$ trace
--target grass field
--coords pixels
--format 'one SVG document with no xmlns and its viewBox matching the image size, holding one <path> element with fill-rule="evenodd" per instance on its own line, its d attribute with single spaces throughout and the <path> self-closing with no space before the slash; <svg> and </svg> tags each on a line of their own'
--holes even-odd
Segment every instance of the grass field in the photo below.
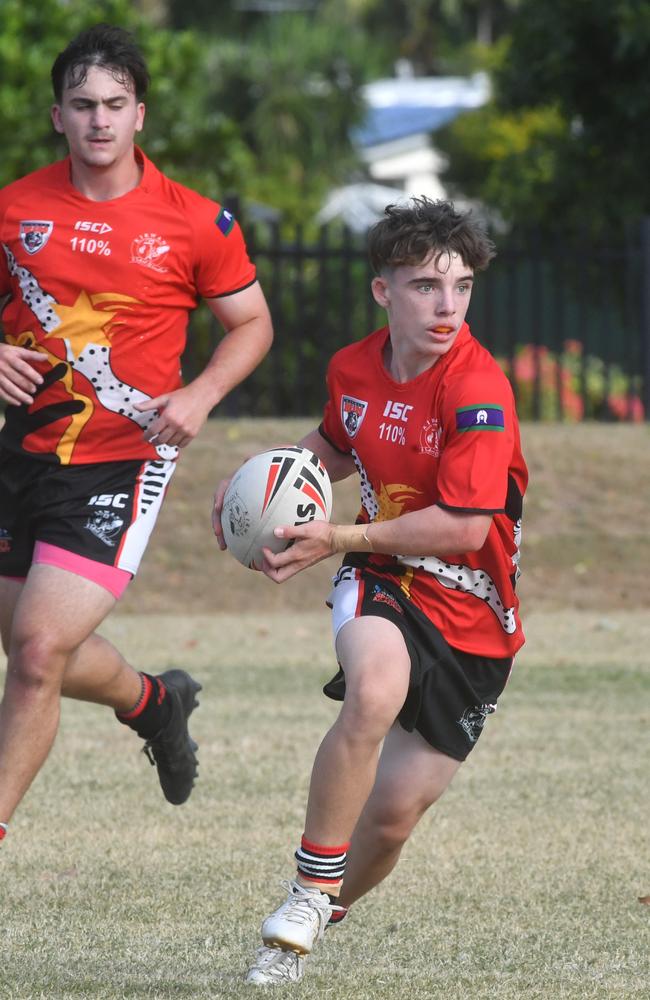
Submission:
<svg viewBox="0 0 650 1000">
<path fill-rule="evenodd" d="M 523 538 L 523 575 L 519 586 L 524 610 L 553 610 L 568 606 L 585 609 L 650 608 L 650 594 L 647 584 L 648 542 L 650 535 L 650 425 L 529 425 L 522 429 L 523 446 L 530 471 L 530 484 L 525 503 Z M 325 562 L 278 589 L 259 574 L 252 574 L 210 545 L 209 520 L 212 493 L 219 478 L 233 471 L 246 456 L 281 443 L 293 443 L 316 423 L 303 420 L 212 421 L 183 457 L 172 483 L 141 572 L 122 603 L 121 613 L 167 612 L 173 607 L 183 613 L 237 612 L 255 608 L 276 611 L 318 609 L 333 569 Z M 353 520 L 359 507 L 356 476 L 335 486 L 334 521 Z"/>
<path fill-rule="evenodd" d="M 630 471 L 628 462 L 647 442 L 647 428 L 586 429 L 532 428 L 528 458 L 537 480 L 531 489 L 530 546 L 524 557 L 530 606 L 525 617 L 528 639 L 496 715 L 489 720 L 481 743 L 440 803 L 421 821 L 395 874 L 332 931 L 309 964 L 304 984 L 289 989 L 296 998 L 499 1000 L 583 1000 L 648 996 L 650 979 L 650 908 L 637 900 L 650 893 L 647 736 L 650 719 L 650 616 L 643 578 L 647 572 L 648 462 Z M 215 441 L 205 436 L 186 457 L 142 576 L 102 631 L 144 670 L 186 664 L 205 686 L 192 730 L 200 742 L 200 779 L 187 806 L 167 806 L 136 738 L 96 706 L 65 702 L 57 746 L 17 813 L 0 854 L 4 933 L 0 966 L 0 998 L 15 1000 L 82 998 L 169 1000 L 249 997 L 256 991 L 242 982 L 262 917 L 280 900 L 278 880 L 292 873 L 291 853 L 301 831 L 311 756 L 337 708 L 318 693 L 332 671 L 329 624 L 314 581 L 288 594 L 215 554 L 200 558 L 210 500 L 204 488 L 221 470 L 204 468 Z M 290 440 L 297 427 L 245 425 L 208 431 L 221 438 L 220 468 L 257 440 Z M 619 539 L 625 559 L 608 560 Z"/>
</svg>

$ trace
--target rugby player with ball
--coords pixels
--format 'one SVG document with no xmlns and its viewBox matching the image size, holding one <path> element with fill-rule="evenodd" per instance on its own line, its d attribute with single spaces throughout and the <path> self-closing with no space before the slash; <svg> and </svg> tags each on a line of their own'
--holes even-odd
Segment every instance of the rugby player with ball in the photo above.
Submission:
<svg viewBox="0 0 650 1000">
<path fill-rule="evenodd" d="M 515 654 L 524 641 L 516 598 L 523 495 L 528 481 L 510 383 L 488 351 L 474 339 L 465 320 L 476 272 L 487 268 L 495 248 L 478 221 L 447 202 L 417 198 L 404 205 L 389 206 L 369 235 L 373 298 L 386 310 L 388 325 L 335 353 L 327 371 L 328 398 L 321 423 L 298 443 L 319 457 L 333 482 L 358 474 L 362 506 L 355 525 L 335 525 L 324 519 L 278 526 L 275 537 L 291 544 L 281 552 L 264 549 L 263 572 L 278 584 L 333 554 L 343 556 L 330 597 L 339 672 L 325 687 L 325 694 L 342 702 L 339 717 L 322 741 L 313 766 L 303 834 L 295 852 L 297 870 L 286 884 L 286 900 L 262 923 L 262 944 L 246 979 L 253 984 L 292 983 L 302 979 L 307 958 L 329 924 L 342 921 L 351 905 L 383 880 L 397 864 L 402 848 L 423 813 L 440 797 L 479 738 L 507 682 Z M 214 527 L 221 548 L 226 547 L 220 517 L 227 480 L 215 492 Z"/>
</svg>

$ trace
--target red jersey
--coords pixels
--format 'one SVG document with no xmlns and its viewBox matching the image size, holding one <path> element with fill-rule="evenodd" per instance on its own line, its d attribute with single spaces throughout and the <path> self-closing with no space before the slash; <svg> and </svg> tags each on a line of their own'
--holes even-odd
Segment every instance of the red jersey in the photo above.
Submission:
<svg viewBox="0 0 650 1000">
<path fill-rule="evenodd" d="M 71 183 L 69 157 L 8 185 L 0 194 L 0 297 L 11 295 L 1 317 L 7 343 L 37 349 L 45 361 L 37 367 L 45 380 L 30 406 L 9 406 L 0 438 L 1 445 L 48 461 L 75 464 L 119 460 L 175 457 L 178 449 L 148 444 L 142 433 L 154 416 L 134 410 L 134 405 L 180 387 L 180 357 L 185 347 L 188 316 L 200 297 L 211 298 L 237 293 L 255 281 L 255 270 L 248 257 L 241 232 L 232 215 L 216 203 L 165 177 L 139 150 L 135 151 L 144 169 L 139 186 L 118 199 L 100 202 L 88 200 Z"/>
<path fill-rule="evenodd" d="M 514 587 L 518 572 L 522 501 L 528 477 L 521 449 L 518 423 L 510 384 L 492 356 L 473 337 L 464 323 L 451 349 L 427 370 L 405 384 L 393 380 L 383 364 L 383 351 L 390 332 L 385 327 L 334 354 L 327 375 L 329 394 L 320 431 L 338 451 L 351 454 L 359 471 L 362 506 L 358 520 L 365 522 L 386 520 L 433 505 L 457 512 L 492 514 L 492 522 L 484 546 L 475 552 L 416 557 L 380 555 L 347 557 L 355 564 L 367 564 L 378 574 L 389 576 L 438 628 L 451 646 L 470 653 L 497 658 L 513 656 L 524 640 Z"/>
</svg>

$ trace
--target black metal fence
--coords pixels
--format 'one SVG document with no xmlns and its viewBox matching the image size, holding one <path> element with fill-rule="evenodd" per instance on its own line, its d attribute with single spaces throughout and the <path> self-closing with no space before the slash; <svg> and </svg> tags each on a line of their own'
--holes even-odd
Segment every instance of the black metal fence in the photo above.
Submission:
<svg viewBox="0 0 650 1000">
<path fill-rule="evenodd" d="M 547 244 L 533 237 L 522 243 L 512 237 L 497 237 L 498 255 L 487 271 L 477 276 L 468 318 L 473 333 L 497 358 L 512 382 L 521 419 L 632 421 L 647 419 L 650 414 L 650 219 L 646 218 L 617 246 Z M 385 322 L 384 312 L 375 305 L 369 289 L 372 276 L 363 241 L 346 230 L 323 227 L 315 239 L 306 240 L 301 228 L 288 235 L 276 225 L 246 226 L 247 242 L 272 311 L 275 331 L 275 346 L 260 367 L 220 405 L 220 415 L 318 415 L 325 400 L 324 374 L 329 357 L 341 346 L 360 338 Z M 200 310 L 193 318 L 183 366 L 189 379 L 205 365 L 219 334 L 209 313 Z"/>
</svg>

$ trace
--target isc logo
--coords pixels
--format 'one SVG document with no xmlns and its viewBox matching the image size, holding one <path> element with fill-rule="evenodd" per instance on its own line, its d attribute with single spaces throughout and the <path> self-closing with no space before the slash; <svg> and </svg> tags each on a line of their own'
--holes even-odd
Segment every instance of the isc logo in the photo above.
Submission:
<svg viewBox="0 0 650 1000">
<path fill-rule="evenodd" d="M 97 233 L 101 234 L 112 231 L 112 227 L 105 223 L 79 220 L 75 224 L 74 229 L 80 231 Z"/>
<path fill-rule="evenodd" d="M 129 499 L 129 494 L 121 493 L 120 494 L 112 495 L 107 494 L 95 495 L 89 500 L 88 505 L 92 506 L 107 507 L 122 509 L 126 507 L 126 503 Z"/>
<path fill-rule="evenodd" d="M 383 412 L 383 416 L 393 420 L 400 420 L 404 422 L 408 421 L 408 414 L 413 409 L 413 405 L 388 400 Z"/>
</svg>

